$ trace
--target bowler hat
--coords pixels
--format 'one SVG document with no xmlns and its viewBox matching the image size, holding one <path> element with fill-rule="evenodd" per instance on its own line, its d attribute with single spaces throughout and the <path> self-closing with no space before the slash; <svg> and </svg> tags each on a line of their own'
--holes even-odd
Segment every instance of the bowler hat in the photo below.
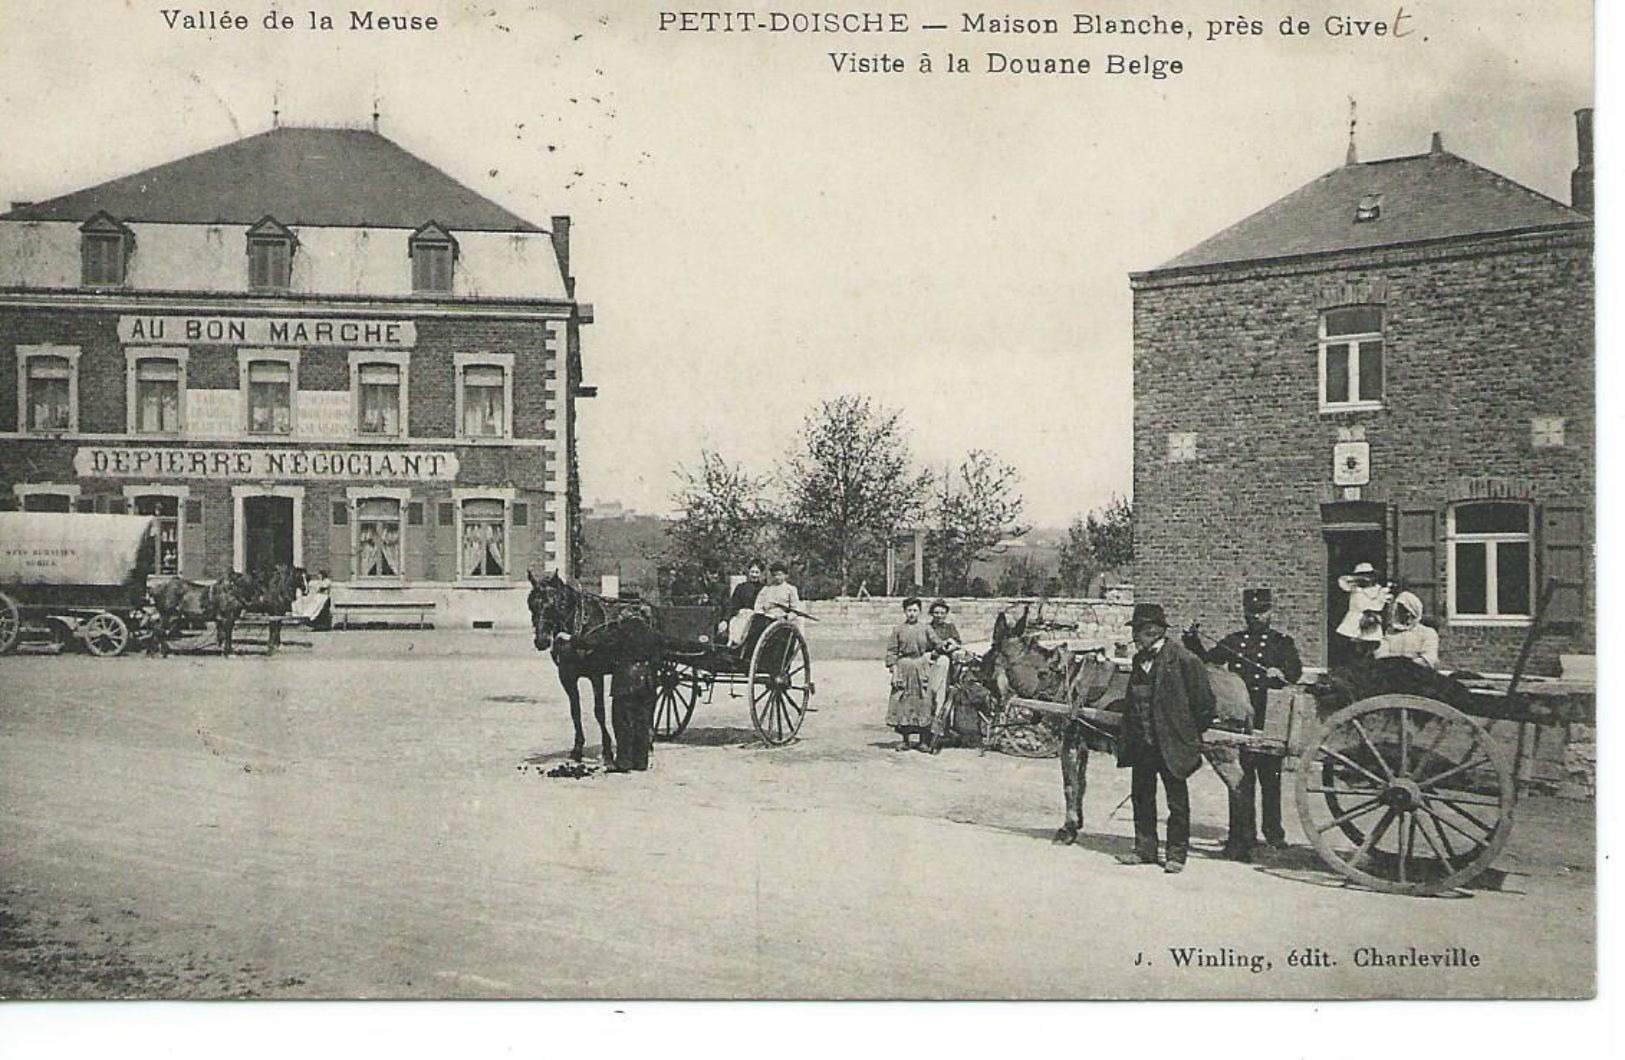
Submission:
<svg viewBox="0 0 1625 1060">
<path fill-rule="evenodd" d="M 1135 605 L 1128 625 L 1136 629 L 1145 625 L 1157 625 L 1167 629 L 1168 623 L 1163 607 L 1159 604 L 1148 603 Z"/>
<path fill-rule="evenodd" d="M 1250 588 L 1242 591 L 1242 606 L 1245 614 L 1260 614 L 1272 610 L 1272 590 L 1268 588 Z"/>
</svg>

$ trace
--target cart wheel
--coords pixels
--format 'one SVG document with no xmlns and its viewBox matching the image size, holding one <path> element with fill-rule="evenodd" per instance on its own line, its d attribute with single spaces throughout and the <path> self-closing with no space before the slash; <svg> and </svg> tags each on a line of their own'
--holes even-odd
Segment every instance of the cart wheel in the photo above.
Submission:
<svg viewBox="0 0 1625 1060">
<path fill-rule="evenodd" d="M 4 593 L 0 593 L 0 654 L 9 653 L 15 646 L 20 636 L 21 624 L 20 609 L 14 600 Z"/>
<path fill-rule="evenodd" d="M 1486 730 L 1471 717 L 1443 703 L 1417 696 L 1390 694 L 1360 701 L 1330 716 L 1298 761 L 1296 793 L 1299 816 L 1305 832 L 1327 865 L 1360 884 L 1389 893 L 1433 895 L 1470 882 L 1490 866 L 1511 833 L 1515 790 L 1510 771 Z"/>
<path fill-rule="evenodd" d="M 653 718 L 653 735 L 656 740 L 671 740 L 681 734 L 688 726 L 700 694 L 700 684 L 697 674 L 687 666 L 669 662 L 663 664 L 657 674 L 656 694 Z"/>
<path fill-rule="evenodd" d="M 129 629 L 124 620 L 115 614 L 106 611 L 95 613 L 82 627 L 82 636 L 86 647 L 95 655 L 109 657 L 121 655 L 127 647 L 130 639 Z"/>
<path fill-rule="evenodd" d="M 751 657 L 749 676 L 752 722 L 761 739 L 770 746 L 784 745 L 794 739 L 804 719 L 813 689 L 809 654 L 804 637 L 792 623 L 782 620 L 772 623 L 759 637 Z"/>
</svg>

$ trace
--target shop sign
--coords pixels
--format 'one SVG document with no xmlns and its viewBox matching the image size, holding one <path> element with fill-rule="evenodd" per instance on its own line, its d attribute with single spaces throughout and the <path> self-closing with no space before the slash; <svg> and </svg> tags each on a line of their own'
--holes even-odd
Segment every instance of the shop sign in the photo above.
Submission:
<svg viewBox="0 0 1625 1060">
<path fill-rule="evenodd" d="M 201 448 L 142 446 L 84 446 L 77 449 L 73 466 L 80 477 L 159 479 L 186 478 L 225 481 L 294 480 L 430 482 L 455 482 L 460 466 L 455 452 L 414 450 L 403 451 L 325 447 L 295 449 Z"/>
<path fill-rule="evenodd" d="M 416 324 L 409 320 L 391 320 L 303 317 L 255 317 L 164 315 L 120 315 L 117 333 L 122 344 L 202 344 L 236 346 L 273 346 L 282 347 L 337 346 L 353 348 L 389 348 L 408 349 L 416 346 Z"/>
</svg>

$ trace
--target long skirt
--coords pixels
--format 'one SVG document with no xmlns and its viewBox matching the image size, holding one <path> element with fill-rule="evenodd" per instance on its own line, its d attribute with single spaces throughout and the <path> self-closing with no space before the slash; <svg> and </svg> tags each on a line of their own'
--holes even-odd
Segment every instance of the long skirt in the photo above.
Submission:
<svg viewBox="0 0 1625 1060">
<path fill-rule="evenodd" d="M 906 657 L 898 659 L 892 671 L 891 692 L 885 724 L 898 729 L 927 729 L 932 721 L 932 707 L 928 690 L 928 659 L 921 657 Z"/>
</svg>

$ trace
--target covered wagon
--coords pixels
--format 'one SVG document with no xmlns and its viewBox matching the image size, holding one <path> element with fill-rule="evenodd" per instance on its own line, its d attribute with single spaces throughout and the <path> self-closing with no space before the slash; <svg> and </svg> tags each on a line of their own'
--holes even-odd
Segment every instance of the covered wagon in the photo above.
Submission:
<svg viewBox="0 0 1625 1060">
<path fill-rule="evenodd" d="M 27 635 L 47 636 L 65 644 L 81 641 L 94 655 L 113 656 L 124 653 L 146 605 L 148 576 L 154 571 L 157 539 L 156 521 L 150 517 L 81 513 L 5 512 L 0 513 L 0 655 L 12 651 Z"/>
</svg>

